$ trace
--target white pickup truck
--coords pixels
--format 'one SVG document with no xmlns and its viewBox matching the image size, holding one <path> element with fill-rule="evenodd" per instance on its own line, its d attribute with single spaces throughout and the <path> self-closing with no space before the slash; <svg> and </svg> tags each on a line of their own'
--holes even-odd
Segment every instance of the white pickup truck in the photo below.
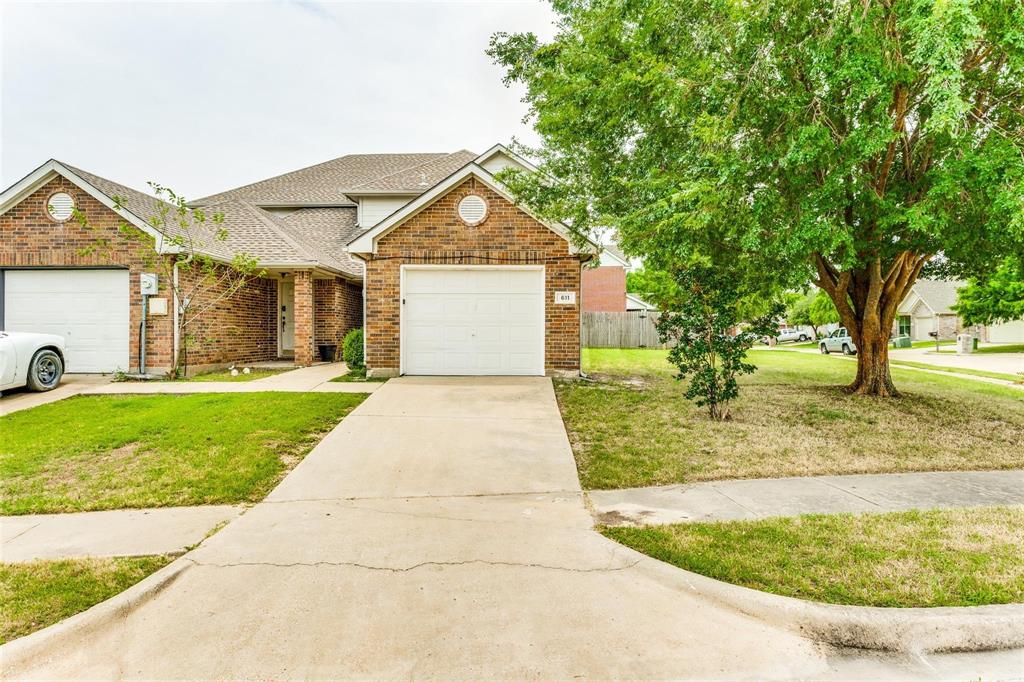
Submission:
<svg viewBox="0 0 1024 682">
<path fill-rule="evenodd" d="M 819 349 L 822 354 L 828 354 L 831 352 L 841 352 L 845 355 L 854 355 L 858 351 L 853 340 L 849 335 L 845 327 L 841 327 L 819 342 Z"/>
<path fill-rule="evenodd" d="M 810 335 L 805 331 L 795 328 L 789 328 L 780 330 L 776 336 L 776 340 L 779 342 L 805 342 L 810 340 Z"/>
</svg>

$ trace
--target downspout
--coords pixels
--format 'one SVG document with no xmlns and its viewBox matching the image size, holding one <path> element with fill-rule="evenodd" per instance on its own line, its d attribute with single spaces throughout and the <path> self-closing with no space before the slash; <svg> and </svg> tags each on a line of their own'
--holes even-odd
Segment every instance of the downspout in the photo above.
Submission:
<svg viewBox="0 0 1024 682">
<path fill-rule="evenodd" d="M 172 267 L 173 311 L 172 354 L 172 364 L 171 371 L 176 371 L 178 364 L 180 340 L 179 328 L 180 322 L 180 310 L 178 290 L 179 280 L 178 264 L 176 261 Z"/>
</svg>

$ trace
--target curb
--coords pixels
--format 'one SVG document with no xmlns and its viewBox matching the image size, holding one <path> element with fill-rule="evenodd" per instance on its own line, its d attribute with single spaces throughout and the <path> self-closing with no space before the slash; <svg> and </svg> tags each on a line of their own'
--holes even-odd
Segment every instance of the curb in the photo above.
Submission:
<svg viewBox="0 0 1024 682">
<path fill-rule="evenodd" d="M 816 641 L 838 647 L 864 649 L 917 655 L 931 653 L 974 652 L 1024 647 L 1024 604 L 1009 604 L 966 607 L 900 608 L 836 605 L 777 595 L 716 580 L 660 561 L 621 545 L 642 560 L 637 566 L 651 573 L 655 579 L 673 587 L 697 594 L 719 604 L 772 625 L 791 630 Z"/>
<path fill-rule="evenodd" d="M 0 645 L 0 655 L 5 679 L 15 675 L 15 670 L 30 663 L 37 664 L 41 657 L 52 657 L 62 651 L 61 643 L 75 637 L 87 636 L 114 620 L 124 619 L 128 614 L 160 593 L 178 579 L 186 570 L 194 565 L 185 554 L 124 591 L 81 612 L 33 633 Z"/>
</svg>

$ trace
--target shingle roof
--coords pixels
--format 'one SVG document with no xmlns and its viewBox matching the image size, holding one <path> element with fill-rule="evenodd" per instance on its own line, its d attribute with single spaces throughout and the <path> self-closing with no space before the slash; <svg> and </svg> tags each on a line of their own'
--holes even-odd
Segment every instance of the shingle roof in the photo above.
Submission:
<svg viewBox="0 0 1024 682">
<path fill-rule="evenodd" d="M 223 223 L 218 225 L 209 220 L 201 227 L 192 231 L 192 237 L 198 242 L 196 250 L 218 259 L 229 260 L 237 254 L 244 254 L 255 258 L 264 265 L 320 266 L 345 274 L 362 277 L 362 267 L 343 251 L 344 240 L 332 241 L 331 230 L 347 235 L 346 226 L 355 222 L 355 208 L 326 210 L 348 212 L 330 214 L 334 219 L 285 221 L 254 205 L 238 200 L 228 200 L 202 206 L 208 217 L 218 213 L 223 215 Z M 124 208 L 149 225 L 151 218 L 159 214 L 162 206 L 174 211 L 175 207 L 152 196 L 63 163 L 70 170 L 112 199 L 118 198 Z M 167 236 L 188 236 L 181 230 L 176 230 L 174 220 L 157 228 Z M 216 233 L 223 227 L 226 239 L 218 239 Z"/>
<path fill-rule="evenodd" d="M 967 286 L 966 281 L 951 281 L 920 279 L 913 285 L 912 290 L 937 314 L 954 314 L 952 307 L 957 301 L 957 289 Z"/>
<path fill-rule="evenodd" d="M 370 193 L 382 191 L 420 193 L 473 158 L 472 153 L 464 150 L 456 153 L 377 154 L 360 154 L 348 155 L 196 200 L 194 204 L 203 205 L 231 199 L 241 200 L 263 206 L 306 205 L 332 206 L 355 205 L 348 193 L 358 188 Z M 426 174 L 428 186 L 421 186 L 421 173 Z"/>
<path fill-rule="evenodd" d="M 349 240 L 364 231 L 357 226 L 357 210 L 353 207 L 318 207 L 299 209 L 277 218 L 277 222 L 301 234 L 319 249 L 333 257 L 348 274 L 363 276 L 363 264 L 348 253 L 345 246 Z"/>
<path fill-rule="evenodd" d="M 459 169 L 476 159 L 477 155 L 473 152 L 466 150 L 444 155 L 382 177 L 373 179 L 350 188 L 348 193 L 357 195 L 364 192 L 380 193 L 395 192 L 409 192 L 422 193 Z"/>
<path fill-rule="evenodd" d="M 153 196 L 67 164 L 59 162 L 101 192 L 120 204 L 122 208 L 132 213 L 142 222 L 152 226 L 152 218 L 160 215 L 162 206 L 170 211 L 169 217 L 176 210 L 174 206 Z M 209 223 L 203 231 L 196 230 L 193 236 L 203 242 L 202 248 L 196 249 L 213 257 L 228 260 L 234 256 L 232 249 L 224 242 L 216 239 L 213 225 Z M 173 220 L 168 220 L 166 224 L 155 228 L 168 237 L 186 237 L 182 230 L 176 228 Z"/>
</svg>

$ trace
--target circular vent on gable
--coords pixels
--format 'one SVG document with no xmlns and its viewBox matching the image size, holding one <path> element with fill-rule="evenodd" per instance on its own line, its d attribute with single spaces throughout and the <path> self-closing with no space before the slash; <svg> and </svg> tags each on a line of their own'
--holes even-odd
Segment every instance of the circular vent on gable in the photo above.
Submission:
<svg viewBox="0 0 1024 682">
<path fill-rule="evenodd" d="M 468 225 L 472 226 L 478 224 L 483 221 L 487 214 L 487 203 L 483 198 L 477 195 L 471 194 L 463 198 L 458 205 L 458 212 L 460 219 Z"/>
<path fill-rule="evenodd" d="M 75 200 L 65 191 L 59 191 L 56 194 L 51 196 L 46 202 L 46 213 L 55 220 L 62 222 L 71 217 L 71 213 L 75 210 Z"/>
<path fill-rule="evenodd" d="M 53 220 L 61 222 L 68 220 L 71 216 L 74 208 L 74 200 L 70 195 L 64 192 L 59 192 L 50 196 L 48 200 L 46 209 L 48 214 Z"/>
</svg>

